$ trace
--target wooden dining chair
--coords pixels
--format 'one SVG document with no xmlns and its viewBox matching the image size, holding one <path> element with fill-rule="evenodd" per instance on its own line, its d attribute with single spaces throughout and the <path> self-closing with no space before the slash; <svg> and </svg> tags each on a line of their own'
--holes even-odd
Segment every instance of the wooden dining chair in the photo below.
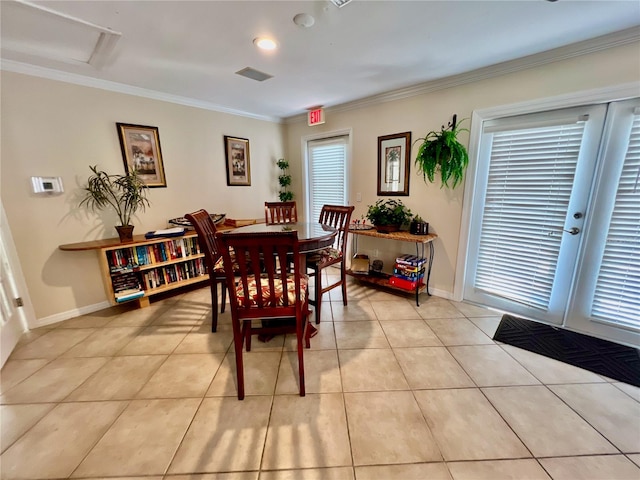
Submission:
<svg viewBox="0 0 640 480">
<path fill-rule="evenodd" d="M 298 222 L 296 202 L 294 201 L 288 201 L 286 202 L 265 202 L 265 220 L 266 224 L 272 224 L 293 223 Z"/>
<path fill-rule="evenodd" d="M 212 314 L 212 332 L 216 332 L 217 328 L 218 312 L 218 285 L 221 284 L 221 300 L 220 313 L 224 313 L 225 309 L 227 288 L 226 285 L 226 278 L 221 255 L 217 245 L 216 236 L 217 229 L 209 213 L 206 210 L 202 209 L 195 212 L 185 214 L 185 218 L 192 224 L 196 231 L 201 252 L 203 253 L 209 276 L 209 280 L 211 292 Z"/>
<path fill-rule="evenodd" d="M 320 323 L 322 299 L 323 294 L 341 285 L 342 289 L 343 305 L 347 306 L 347 291 L 345 259 L 350 219 L 355 206 L 324 205 L 320 214 L 319 222 L 338 229 L 338 233 L 332 246 L 321 250 L 307 256 L 307 268 L 311 270 L 310 276 L 315 277 L 315 283 L 314 298 L 309 301 L 315 307 L 315 320 L 316 324 Z M 325 286 L 322 285 L 322 273 L 325 268 L 339 264 L 340 277 L 338 281 Z"/>
<path fill-rule="evenodd" d="M 229 293 L 236 363 L 238 400 L 244 399 L 243 343 L 248 353 L 251 348 L 251 336 L 258 334 L 269 335 L 295 332 L 297 340 L 300 397 L 305 395 L 303 344 L 309 349 L 308 310 L 308 277 L 301 271 L 300 262 L 299 244 L 296 230 L 283 232 L 249 233 L 228 233 L 220 236 L 221 250 L 227 276 L 227 285 L 234 285 Z M 240 258 L 246 258 L 247 262 L 240 263 L 238 277 L 234 278 L 231 268 L 233 260 L 231 250 Z M 291 270 L 283 269 L 279 265 L 291 265 Z"/>
</svg>

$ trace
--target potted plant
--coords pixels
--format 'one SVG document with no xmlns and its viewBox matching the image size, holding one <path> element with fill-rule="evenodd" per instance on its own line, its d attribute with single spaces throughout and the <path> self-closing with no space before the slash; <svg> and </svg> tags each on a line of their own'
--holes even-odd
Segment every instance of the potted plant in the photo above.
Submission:
<svg viewBox="0 0 640 480">
<path fill-rule="evenodd" d="M 415 162 L 418 169 L 422 174 L 425 182 L 434 182 L 436 173 L 440 171 L 441 187 L 454 188 L 462 181 L 464 172 L 468 164 L 468 154 L 466 148 L 456 139 L 459 132 L 469 130 L 460 128 L 456 123 L 456 117 L 454 114 L 453 121 L 445 129 L 444 125 L 439 132 L 431 131 L 423 138 L 416 140 L 421 142 Z M 452 186 L 448 185 L 451 180 Z"/>
<path fill-rule="evenodd" d="M 147 198 L 147 187 L 134 169 L 130 169 L 130 173 L 123 175 L 110 175 L 94 166 L 89 166 L 93 174 L 87 179 L 87 184 L 84 188 L 84 197 L 79 204 L 95 212 L 112 208 L 118 217 L 120 224 L 115 227 L 119 234 L 121 242 L 132 241 L 133 226 L 130 222 L 133 215 L 139 210 L 144 211 L 150 204 Z"/>
<path fill-rule="evenodd" d="M 428 235 L 429 223 L 424 221 L 420 215 L 416 215 L 411 222 L 410 227 L 410 233 L 416 235 Z"/>
<path fill-rule="evenodd" d="M 413 216 L 410 210 L 403 204 L 401 200 L 389 199 L 380 199 L 374 204 L 369 206 L 366 216 L 369 220 L 376 228 L 379 233 L 387 233 L 399 230 L 402 225 L 408 223 Z"/>
<path fill-rule="evenodd" d="M 290 174 L 288 174 L 289 162 L 282 158 L 277 160 L 276 164 L 281 171 L 281 173 L 278 177 L 279 186 L 280 186 L 279 198 L 281 202 L 288 201 L 292 201 L 294 196 L 292 191 L 287 190 L 291 184 L 292 178 Z"/>
</svg>

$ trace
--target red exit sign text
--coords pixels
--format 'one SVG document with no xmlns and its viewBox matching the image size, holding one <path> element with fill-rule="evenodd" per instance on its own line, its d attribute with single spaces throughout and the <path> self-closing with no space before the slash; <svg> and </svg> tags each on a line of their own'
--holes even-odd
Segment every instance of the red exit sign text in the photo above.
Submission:
<svg viewBox="0 0 640 480">
<path fill-rule="evenodd" d="M 308 126 L 323 124 L 325 123 L 324 112 L 323 108 L 318 108 L 309 110 L 308 115 Z"/>
</svg>

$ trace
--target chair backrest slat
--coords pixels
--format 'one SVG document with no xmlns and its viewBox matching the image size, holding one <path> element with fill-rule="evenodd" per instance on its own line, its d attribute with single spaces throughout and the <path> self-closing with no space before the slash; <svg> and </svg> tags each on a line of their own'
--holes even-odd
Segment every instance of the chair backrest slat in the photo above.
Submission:
<svg viewBox="0 0 640 480">
<path fill-rule="evenodd" d="M 330 226 L 339 230 L 334 243 L 334 247 L 345 255 L 346 241 L 348 234 L 350 218 L 355 208 L 354 206 L 324 205 L 322 208 L 320 215 L 319 222 Z"/>
<path fill-rule="evenodd" d="M 298 222 L 296 201 L 289 201 L 287 202 L 265 202 L 265 222 L 268 224 L 274 224 L 293 223 Z"/>
<path fill-rule="evenodd" d="M 212 274 L 215 264 L 220 257 L 220 253 L 216 239 L 216 235 L 217 229 L 209 213 L 205 209 L 201 209 L 191 213 L 185 214 L 185 218 L 190 222 L 196 231 L 201 252 L 205 255 L 205 262 L 209 273 Z"/>
<path fill-rule="evenodd" d="M 241 233 L 231 233 L 220 236 L 219 240 L 226 271 L 232 260 L 229 250 L 235 251 L 236 258 L 247 258 L 247 262 L 240 262 L 240 267 L 236 274 L 236 279 L 242 287 L 244 298 L 240 300 L 235 289 L 230 288 L 230 302 L 233 315 L 243 315 L 242 311 L 247 312 L 251 310 L 270 310 L 270 315 L 279 311 L 285 316 L 294 316 L 296 308 L 301 308 L 300 302 L 294 303 L 290 302 L 286 293 L 291 284 L 295 285 L 296 298 L 300 297 L 301 274 L 299 265 L 300 261 L 299 245 L 296 230 L 285 232 Z M 278 293 L 275 286 L 279 281 L 282 287 L 281 304 L 278 304 Z M 255 281 L 256 292 L 250 293 L 249 287 L 251 280 Z M 293 266 L 293 277 L 288 276 L 286 271 L 289 264 Z M 228 281 L 233 283 L 233 276 L 227 273 Z M 259 314 L 254 314 L 255 318 L 259 318 Z"/>
</svg>

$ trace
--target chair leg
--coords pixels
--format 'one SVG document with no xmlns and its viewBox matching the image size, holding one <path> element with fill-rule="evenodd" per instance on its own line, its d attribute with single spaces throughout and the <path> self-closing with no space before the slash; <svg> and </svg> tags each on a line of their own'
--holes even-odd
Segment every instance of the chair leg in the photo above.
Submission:
<svg viewBox="0 0 640 480">
<path fill-rule="evenodd" d="M 311 330 L 309 322 L 309 317 L 310 313 L 307 301 L 305 303 L 303 311 L 304 319 L 304 325 L 303 330 L 305 342 L 305 348 L 309 349 L 310 347 Z"/>
<path fill-rule="evenodd" d="M 220 309 L 220 313 L 224 313 L 225 311 L 226 302 L 227 290 L 226 280 L 222 280 L 221 283 L 221 301 L 222 303 Z"/>
<path fill-rule="evenodd" d="M 245 395 L 244 388 L 243 356 L 242 350 L 243 346 L 243 337 L 242 332 L 240 326 L 234 323 L 234 343 L 236 364 L 237 378 L 237 382 L 238 400 L 243 400 Z"/>
<path fill-rule="evenodd" d="M 218 307 L 218 303 L 217 286 L 218 282 L 216 280 L 212 280 L 210 289 L 211 289 L 212 316 L 212 332 L 217 332 L 217 327 L 218 313 L 217 311 Z"/>
<path fill-rule="evenodd" d="M 296 320 L 297 353 L 298 353 L 299 378 L 300 388 L 300 396 L 305 396 L 306 394 L 305 387 L 303 349 L 303 338 L 305 329 L 303 322 L 307 322 L 303 312 Z"/>
<path fill-rule="evenodd" d="M 346 271 L 345 267 L 344 262 L 344 260 L 341 266 L 341 278 L 342 286 L 341 284 L 342 289 L 343 305 L 347 307 L 347 290 Z"/>
<path fill-rule="evenodd" d="M 315 323 L 319 325 L 321 317 L 322 293 L 322 284 L 321 279 L 322 271 L 319 269 L 314 269 L 315 273 L 315 317 Z"/>
<path fill-rule="evenodd" d="M 251 320 L 246 320 L 243 324 L 243 329 L 245 340 L 245 347 L 247 352 L 251 352 Z"/>
</svg>

